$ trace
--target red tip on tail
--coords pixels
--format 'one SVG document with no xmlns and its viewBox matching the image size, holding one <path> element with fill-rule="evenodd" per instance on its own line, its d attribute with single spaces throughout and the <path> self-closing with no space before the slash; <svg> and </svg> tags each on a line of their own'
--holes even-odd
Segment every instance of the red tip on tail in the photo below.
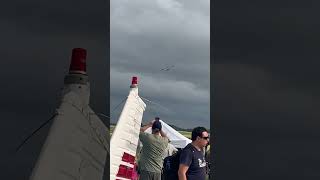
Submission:
<svg viewBox="0 0 320 180">
<path fill-rule="evenodd" d="M 72 51 L 71 63 L 70 65 L 69 72 L 72 73 L 81 73 L 85 74 L 86 72 L 86 57 L 87 53 L 85 49 L 81 48 L 74 48 Z"/>
<path fill-rule="evenodd" d="M 131 85 L 137 85 L 138 83 L 138 78 L 136 77 L 132 77 L 132 81 Z"/>
</svg>

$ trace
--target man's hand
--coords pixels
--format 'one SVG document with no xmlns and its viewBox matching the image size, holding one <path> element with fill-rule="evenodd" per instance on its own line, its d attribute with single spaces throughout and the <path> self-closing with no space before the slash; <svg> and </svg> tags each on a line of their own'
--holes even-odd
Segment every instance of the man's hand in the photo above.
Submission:
<svg viewBox="0 0 320 180">
<path fill-rule="evenodd" d="M 165 133 L 161 130 L 160 133 L 162 137 L 167 138 L 168 138 Z"/>
</svg>

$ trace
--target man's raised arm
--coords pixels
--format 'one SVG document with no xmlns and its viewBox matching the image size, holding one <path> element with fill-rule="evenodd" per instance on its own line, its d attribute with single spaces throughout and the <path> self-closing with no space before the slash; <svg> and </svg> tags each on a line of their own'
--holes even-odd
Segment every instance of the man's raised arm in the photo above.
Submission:
<svg viewBox="0 0 320 180">
<path fill-rule="evenodd" d="M 141 133 L 142 132 L 146 131 L 149 127 L 152 127 L 153 123 L 155 120 L 152 121 L 140 128 Z"/>
</svg>

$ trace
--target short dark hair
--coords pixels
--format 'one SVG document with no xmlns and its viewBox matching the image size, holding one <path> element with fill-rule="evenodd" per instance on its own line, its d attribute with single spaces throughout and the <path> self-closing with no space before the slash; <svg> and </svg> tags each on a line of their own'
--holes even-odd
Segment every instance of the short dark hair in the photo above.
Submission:
<svg viewBox="0 0 320 180">
<path fill-rule="evenodd" d="M 155 120 L 160 120 L 160 118 L 159 117 L 155 117 Z"/>
<path fill-rule="evenodd" d="M 191 140 L 194 141 L 196 140 L 198 136 L 201 137 L 202 137 L 202 133 L 204 132 L 208 132 L 206 128 L 202 127 L 197 127 L 193 129 L 192 132 L 191 136 Z"/>
<path fill-rule="evenodd" d="M 154 121 L 152 127 L 152 131 L 155 133 L 159 131 L 161 131 L 162 127 L 162 125 L 160 121 L 159 120 L 155 120 L 157 121 Z"/>
</svg>

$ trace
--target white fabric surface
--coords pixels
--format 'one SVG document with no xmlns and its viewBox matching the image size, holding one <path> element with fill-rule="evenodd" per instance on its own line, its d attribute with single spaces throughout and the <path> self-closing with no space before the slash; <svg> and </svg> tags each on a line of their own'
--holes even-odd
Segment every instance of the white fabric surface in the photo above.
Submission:
<svg viewBox="0 0 320 180">
<path fill-rule="evenodd" d="M 171 142 L 170 143 L 176 148 L 183 148 L 187 145 L 192 142 L 191 140 L 187 138 L 177 131 L 167 124 L 161 120 L 160 121 L 162 125 L 162 130 L 167 136 Z M 151 134 L 151 127 L 144 131 Z"/>
</svg>

